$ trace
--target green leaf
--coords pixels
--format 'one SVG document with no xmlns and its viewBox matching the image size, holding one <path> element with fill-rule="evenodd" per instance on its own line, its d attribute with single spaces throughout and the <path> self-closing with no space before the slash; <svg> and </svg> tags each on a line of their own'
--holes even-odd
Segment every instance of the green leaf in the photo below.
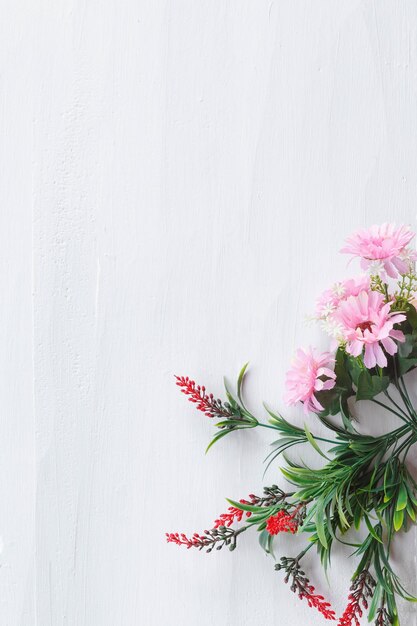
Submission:
<svg viewBox="0 0 417 626">
<path fill-rule="evenodd" d="M 396 506 L 396 511 L 400 511 L 406 508 L 408 500 L 407 488 L 406 487 L 404 483 L 401 483 L 398 494 Z"/>
<path fill-rule="evenodd" d="M 363 513 L 362 509 L 358 506 L 355 508 L 354 517 L 354 526 L 357 531 L 359 530 L 361 523 Z"/>
<path fill-rule="evenodd" d="M 380 393 L 388 388 L 390 381 L 389 376 L 371 376 L 368 370 L 362 370 L 359 376 L 356 397 L 357 400 L 372 399 Z"/>
<path fill-rule="evenodd" d="M 336 382 L 337 386 L 347 390 L 351 389 L 352 385 L 351 381 L 351 377 L 349 375 L 348 363 L 349 358 L 346 353 L 342 348 L 338 348 L 335 359 L 335 366 Z"/>
<path fill-rule="evenodd" d="M 227 502 L 231 504 L 232 506 L 241 510 L 250 512 L 255 513 L 264 512 L 267 508 L 263 507 L 241 503 L 227 498 Z"/>
<path fill-rule="evenodd" d="M 325 509 L 324 502 L 323 498 L 318 498 L 316 505 L 316 509 L 315 520 L 318 538 L 323 547 L 326 549 L 328 548 L 328 544 L 325 531 L 325 526 L 324 522 L 325 516 Z"/>
<path fill-rule="evenodd" d="M 229 384 L 226 378 L 224 376 L 223 380 L 226 393 L 227 399 L 230 405 L 236 410 L 240 408 L 234 397 L 232 392 L 229 386 Z"/>
<path fill-rule="evenodd" d="M 417 311 L 415 307 L 409 303 L 408 307 L 409 307 L 407 311 L 407 319 L 414 331 L 417 329 Z"/>
<path fill-rule="evenodd" d="M 357 433 L 357 432 L 348 416 L 347 411 L 347 402 L 343 402 L 342 398 L 340 398 L 340 404 L 339 408 L 341 417 L 342 417 L 342 421 L 345 428 L 349 433 Z"/>
<path fill-rule="evenodd" d="M 407 513 L 412 521 L 415 522 L 416 520 L 416 513 L 415 513 L 413 505 L 408 500 L 407 504 L 407 508 L 406 506 Z"/>
<path fill-rule="evenodd" d="M 340 519 L 344 527 L 344 529 L 348 529 L 350 526 L 349 522 L 346 517 L 343 510 L 343 506 L 341 500 L 337 495 L 336 498 L 336 502 L 338 513 L 339 513 Z"/>
<path fill-rule="evenodd" d="M 230 430 L 226 430 L 220 432 L 215 435 L 207 447 L 205 451 L 206 455 L 207 454 L 211 447 L 218 441 L 225 436 L 231 432 Z"/>
<path fill-rule="evenodd" d="M 381 584 L 377 583 L 370 606 L 368 616 L 368 621 L 370 622 L 375 618 L 376 612 L 380 605 L 380 598 L 382 590 Z"/>
<path fill-rule="evenodd" d="M 371 523 L 367 514 L 364 514 L 364 516 L 365 522 L 370 533 L 375 540 L 382 544 L 384 543 L 377 533 Z"/>
<path fill-rule="evenodd" d="M 416 351 L 417 347 L 417 338 L 414 330 L 413 334 L 405 333 L 405 341 L 398 344 L 398 355 L 397 359 L 399 367 L 399 374 L 402 375 L 414 368 L 417 364 L 417 355 Z"/>
<path fill-rule="evenodd" d="M 310 431 L 307 424 L 305 422 L 304 424 L 304 429 L 307 439 L 311 445 L 321 456 L 327 460 L 330 460 L 321 450 L 313 436 Z"/>
<path fill-rule="evenodd" d="M 352 379 L 355 385 L 357 386 L 359 377 L 363 369 L 360 363 L 357 358 L 349 356 L 347 360 L 347 366 L 349 370 Z"/>
<path fill-rule="evenodd" d="M 397 531 L 398 532 L 401 528 L 403 524 L 404 518 L 404 510 L 400 510 L 400 511 L 397 510 L 396 512 L 395 510 L 393 522 L 395 531 Z"/>
<path fill-rule="evenodd" d="M 408 495 L 413 504 L 417 507 L 417 499 L 413 491 L 413 490 L 409 484 L 407 484 Z"/>
<path fill-rule="evenodd" d="M 268 531 L 264 530 L 263 529 L 260 533 L 259 538 L 259 543 L 264 551 L 268 554 L 270 554 L 274 557 L 273 548 L 273 542 L 274 538 Z"/>
<path fill-rule="evenodd" d="M 244 405 L 242 398 L 242 389 L 243 381 L 249 362 L 247 362 L 242 368 L 239 374 L 237 384 L 237 391 L 238 397 L 243 407 Z"/>
<path fill-rule="evenodd" d="M 417 365 L 417 358 L 408 358 L 398 357 L 399 369 L 400 376 L 408 372 L 409 371 Z"/>
<path fill-rule="evenodd" d="M 409 357 L 413 350 L 415 346 L 415 340 L 412 334 L 405 334 L 404 338 L 406 340 L 398 344 L 398 355 L 401 357 L 405 358 Z"/>
<path fill-rule="evenodd" d="M 381 566 L 381 565 L 378 554 L 376 553 L 375 552 L 374 559 L 374 565 L 375 571 L 377 578 L 378 583 L 381 585 L 387 594 L 387 595 L 392 596 L 392 589 L 385 579 Z"/>
</svg>

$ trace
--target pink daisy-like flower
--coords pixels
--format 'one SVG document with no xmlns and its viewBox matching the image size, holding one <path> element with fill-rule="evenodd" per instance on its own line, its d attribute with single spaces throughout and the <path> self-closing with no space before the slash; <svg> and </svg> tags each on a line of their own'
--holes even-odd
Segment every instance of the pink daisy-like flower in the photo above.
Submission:
<svg viewBox="0 0 417 626">
<path fill-rule="evenodd" d="M 370 278 L 366 275 L 355 278 L 346 280 L 334 284 L 333 287 L 323 292 L 317 301 L 316 308 L 316 314 L 318 318 L 323 319 L 334 313 L 340 303 L 352 295 L 357 296 L 361 291 L 370 289 Z"/>
<path fill-rule="evenodd" d="M 342 333 L 347 344 L 346 351 L 354 357 L 360 356 L 365 348 L 364 363 L 367 368 L 372 368 L 376 366 L 385 367 L 387 363 L 387 359 L 382 346 L 388 354 L 393 355 L 397 352 L 398 348 L 396 341 L 403 342 L 405 339 L 402 331 L 393 329 L 394 325 L 406 320 L 406 315 L 390 312 L 391 303 L 384 303 L 384 298 L 381 293 L 373 291 L 362 291 L 356 296 L 351 296 L 341 304 L 336 315 L 341 325 Z"/>
<path fill-rule="evenodd" d="M 410 264 L 416 260 L 417 253 L 407 248 L 414 235 L 408 226 L 402 225 L 397 227 L 395 224 L 389 224 L 385 223 L 380 226 L 374 225 L 367 230 L 361 230 L 348 237 L 346 241 L 347 245 L 341 249 L 341 253 L 347 253 L 361 258 L 361 268 L 375 272 L 378 270 L 372 268 L 378 267 L 380 271 L 384 272 L 392 278 L 396 278 L 400 274 L 404 274 L 408 272 L 410 268 Z"/>
<path fill-rule="evenodd" d="M 327 390 L 334 387 L 336 376 L 333 368 L 335 360 L 333 356 L 328 352 L 317 355 L 311 348 L 307 351 L 298 348 L 290 370 L 286 374 L 286 391 L 285 400 L 287 404 L 294 405 L 299 402 L 303 403 L 305 412 L 311 411 L 317 413 L 324 409 L 315 396 L 315 393 L 322 390 Z"/>
</svg>

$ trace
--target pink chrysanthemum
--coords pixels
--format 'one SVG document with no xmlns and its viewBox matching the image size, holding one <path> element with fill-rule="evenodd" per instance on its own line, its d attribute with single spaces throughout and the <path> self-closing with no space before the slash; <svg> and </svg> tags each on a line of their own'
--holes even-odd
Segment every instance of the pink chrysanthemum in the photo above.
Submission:
<svg viewBox="0 0 417 626">
<path fill-rule="evenodd" d="M 394 340 L 402 342 L 406 339 L 401 330 L 394 330 L 394 325 L 399 323 L 406 319 L 406 315 L 390 312 L 391 303 L 384 303 L 384 298 L 381 293 L 373 291 L 362 291 L 356 296 L 351 296 L 339 306 L 337 317 L 341 325 L 343 335 L 347 343 L 346 350 L 351 355 L 356 357 L 362 354 L 364 348 L 364 363 L 367 368 L 372 368 L 376 366 L 384 367 L 388 364 L 382 346 L 388 354 L 392 355 L 396 353 L 398 348 L 397 344 Z"/>
<path fill-rule="evenodd" d="M 323 319 L 334 313 L 334 312 L 342 301 L 346 300 L 350 296 L 355 296 L 362 291 L 370 289 L 370 279 L 368 275 L 363 275 L 356 278 L 345 280 L 334 284 L 333 287 L 323 292 L 317 301 L 316 308 L 316 314 L 318 318 Z"/>
<path fill-rule="evenodd" d="M 380 271 L 384 272 L 392 278 L 396 278 L 400 274 L 404 274 L 408 272 L 412 262 L 416 260 L 417 254 L 406 247 L 415 235 L 408 226 L 403 225 L 398 227 L 394 224 L 389 224 L 385 223 L 380 226 L 374 225 L 368 230 L 361 230 L 348 237 L 346 241 L 347 245 L 340 252 L 351 254 L 361 258 L 361 267 L 366 270 L 375 265 L 375 261 L 379 266 Z"/>
<path fill-rule="evenodd" d="M 327 352 L 317 356 L 310 347 L 309 351 L 298 349 L 291 368 L 287 373 L 286 380 L 286 393 L 285 400 L 288 404 L 293 405 L 299 402 L 303 402 L 305 412 L 310 411 L 319 412 L 324 409 L 315 396 L 315 392 L 334 388 L 336 376 L 333 369 L 335 360 L 331 354 Z"/>
</svg>

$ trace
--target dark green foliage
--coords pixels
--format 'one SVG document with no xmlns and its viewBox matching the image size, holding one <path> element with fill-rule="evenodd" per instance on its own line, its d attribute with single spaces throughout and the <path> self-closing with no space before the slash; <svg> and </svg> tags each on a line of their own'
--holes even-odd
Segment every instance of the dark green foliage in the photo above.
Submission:
<svg viewBox="0 0 417 626">
<path fill-rule="evenodd" d="M 284 500 L 271 503 L 269 507 L 245 505 L 230 500 L 232 505 L 251 512 L 250 525 L 257 526 L 260 533 L 260 544 L 268 554 L 273 554 L 273 538 L 265 529 L 267 519 L 281 509 L 290 510 L 292 503 L 305 502 L 305 515 L 300 531 L 309 534 L 309 547 L 315 545 L 324 568 L 328 568 L 332 550 L 337 542 L 353 545 L 359 561 L 355 576 L 373 569 L 376 582 L 373 598 L 369 590 L 369 616 L 377 624 L 399 624 L 395 596 L 415 601 L 405 590 L 390 565 L 389 554 L 394 535 L 414 522 L 417 516 L 417 485 L 406 466 L 405 459 L 407 452 L 417 439 L 417 417 L 409 400 L 402 374 L 416 366 L 417 360 L 416 330 L 417 316 L 414 309 L 413 327 L 395 360 L 391 357 L 386 369 L 366 370 L 360 358 L 350 357 L 341 347 L 337 352 L 335 370 L 337 376 L 335 387 L 329 391 L 318 392 L 317 397 L 325 410 L 316 417 L 329 431 L 330 437 L 323 437 L 313 434 L 308 426 L 296 426 L 266 406 L 269 417 L 269 426 L 257 421 L 257 425 L 272 428 L 279 436 L 272 444 L 272 450 L 266 459 L 267 468 L 282 454 L 301 444 L 308 444 L 327 461 L 320 470 L 296 463 L 285 457 L 287 464 L 281 470 L 286 479 L 295 486 L 295 492 Z M 360 434 L 349 408 L 349 399 L 374 401 L 377 410 L 389 410 L 402 420 L 402 425 L 381 437 Z M 354 543 L 345 540 L 346 532 L 359 530 L 363 525 L 368 533 L 364 541 Z M 247 414 L 242 398 L 242 372 L 238 384 L 238 404 L 228 390 L 228 401 L 232 405 L 233 399 L 241 412 Z M 400 405 L 389 393 L 390 384 L 395 387 L 400 397 Z M 322 450 L 323 443 L 331 446 L 329 451 Z M 275 568 L 280 569 L 285 566 L 281 561 Z"/>
<path fill-rule="evenodd" d="M 330 390 L 316 392 L 316 396 L 323 409 L 317 416 L 319 423 L 327 429 L 328 436 L 314 434 L 307 423 L 302 427 L 294 424 L 266 406 L 269 418 L 267 425 L 261 422 L 245 407 L 242 390 L 246 366 L 240 371 L 235 394 L 226 386 L 227 403 L 221 404 L 229 413 L 216 423 L 219 432 L 215 435 L 209 447 L 230 432 L 259 426 L 273 430 L 276 436 L 266 460 L 266 471 L 282 454 L 287 464 L 281 471 L 294 488 L 293 493 L 284 493 L 275 485 L 267 491 L 264 500 L 250 503 L 229 502 L 235 507 L 250 513 L 247 527 L 256 527 L 259 532 L 259 542 L 266 553 L 273 555 L 273 537 L 266 530 L 268 519 L 282 511 L 289 513 L 303 509 L 297 531 L 306 534 L 307 548 L 295 559 L 283 558 L 276 566 L 277 570 L 284 569 L 294 591 L 300 592 L 304 574 L 298 562 L 308 549 L 314 546 L 325 570 L 329 565 L 333 548 L 340 542 L 351 546 L 358 562 L 353 578 L 350 600 L 351 614 L 357 617 L 363 609 L 369 608 L 369 620 L 380 626 L 399 624 L 396 600 L 398 596 L 413 602 L 417 600 L 405 590 L 390 563 L 390 554 L 395 535 L 408 529 L 417 519 L 417 484 L 407 466 L 407 454 L 417 440 L 417 415 L 409 395 L 404 375 L 417 367 L 417 311 L 407 300 L 403 304 L 408 318 L 399 326 L 406 337 L 394 356 L 387 355 L 387 367 L 366 369 L 361 357 L 353 358 L 341 347 L 337 350 L 335 362 L 336 385 Z M 388 411 L 399 420 L 398 427 L 382 436 L 362 435 L 357 417 L 365 400 L 373 402 L 376 420 L 381 411 Z M 321 469 L 313 469 L 304 464 L 296 463 L 286 456 L 297 445 L 309 445 L 324 460 Z M 355 532 L 365 528 L 365 539 L 359 539 Z M 345 623 L 349 623 L 349 605 L 345 612 Z"/>
</svg>

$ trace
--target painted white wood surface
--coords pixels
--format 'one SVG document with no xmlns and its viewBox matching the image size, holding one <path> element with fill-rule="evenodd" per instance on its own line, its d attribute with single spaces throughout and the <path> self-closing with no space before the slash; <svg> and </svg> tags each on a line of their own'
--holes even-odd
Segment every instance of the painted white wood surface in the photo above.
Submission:
<svg viewBox="0 0 417 626">
<path fill-rule="evenodd" d="M 196 413 L 174 387 L 173 373 L 188 374 L 220 394 L 223 373 L 233 378 L 244 361 L 252 361 L 247 387 L 248 404 L 260 411 L 262 399 L 282 410 L 283 377 L 295 347 L 324 341 L 317 328 L 304 324 L 318 292 L 347 273 L 346 260 L 337 254 L 344 236 L 359 226 L 387 220 L 415 223 L 417 200 L 417 5 L 414 1 L 180 0 L 30 0 L 3 3 L 0 24 L 0 106 L 2 125 L 0 239 L 2 418 L 0 422 L 0 530 L 5 546 L 0 558 L 0 623 L 9 626 L 192 626 L 251 626 L 287 623 L 319 625 L 323 621 L 294 597 L 257 546 L 255 535 L 243 536 L 239 550 L 208 555 L 180 549 L 164 542 L 164 530 L 202 531 L 225 507 L 224 496 L 239 497 L 260 489 L 268 438 L 257 431 L 223 441 L 205 457 L 203 452 L 212 432 L 210 421 Z M 334 562 L 330 590 L 319 568 L 310 561 L 312 578 L 341 612 L 352 567 L 343 550 Z M 414 530 L 404 539 L 400 570 L 411 587 L 416 575 Z M 416 612 L 402 605 L 403 624 L 417 624 Z M 283 553 L 292 553 L 291 540 L 283 538 Z M 270 472 L 264 482 L 279 480 L 277 470 Z M 285 413 L 302 421 L 298 410 Z"/>
<path fill-rule="evenodd" d="M 30 105 L 31 101 L 33 72 L 31 43 L 32 37 L 30 16 L 18 2 L 3 2 L 1 8 L 0 31 L 0 117 L 1 123 L 0 176 L 0 289 L 2 300 L 0 311 L 0 504 L 0 624 L 30 626 L 34 625 L 35 605 L 34 567 L 35 563 L 35 462 L 33 394 L 33 371 L 32 232 L 32 144 L 33 130 Z"/>
</svg>

